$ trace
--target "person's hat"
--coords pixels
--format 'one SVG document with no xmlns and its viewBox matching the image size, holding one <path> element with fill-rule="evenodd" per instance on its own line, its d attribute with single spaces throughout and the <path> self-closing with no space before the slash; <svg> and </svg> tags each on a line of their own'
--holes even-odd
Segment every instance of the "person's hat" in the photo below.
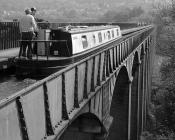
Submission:
<svg viewBox="0 0 175 140">
<path fill-rule="evenodd" d="M 33 7 L 32 6 L 31 11 L 36 11 L 36 9 L 37 8 Z"/>
</svg>

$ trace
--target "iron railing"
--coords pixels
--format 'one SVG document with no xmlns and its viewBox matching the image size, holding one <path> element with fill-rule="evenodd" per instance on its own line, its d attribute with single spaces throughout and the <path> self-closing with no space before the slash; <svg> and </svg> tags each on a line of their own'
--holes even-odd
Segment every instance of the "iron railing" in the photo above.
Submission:
<svg viewBox="0 0 175 140">
<path fill-rule="evenodd" d="M 52 56 L 55 54 L 50 54 L 51 50 L 52 43 L 57 43 L 61 42 L 65 43 L 65 47 L 66 46 L 68 51 L 69 51 L 67 43 L 67 40 L 19 40 L 19 42 L 30 42 L 32 45 L 32 49 L 31 47 L 32 51 L 31 54 L 29 54 L 30 52 L 28 52 L 27 50 L 27 55 L 25 56 L 31 55 L 33 56 L 35 54 L 37 61 L 38 59 L 38 57 L 41 56 L 45 56 L 47 59 L 48 60 L 50 56 Z M 33 50 L 35 42 L 37 44 L 36 47 L 36 51 L 34 54 L 34 50 Z M 22 55 L 22 48 L 20 48 L 20 50 L 19 57 L 23 56 Z M 41 47 L 39 51 L 38 47 L 39 47 L 38 45 L 39 43 L 43 43 L 41 45 L 42 49 Z M 44 54 L 37 53 L 40 51 L 44 52 L 42 53 Z M 68 55 L 70 55 L 69 53 Z"/>
<path fill-rule="evenodd" d="M 20 39 L 19 24 L 18 22 L 0 22 L 0 50 L 3 50 L 13 48 L 19 47 L 19 44 L 17 40 L 19 40 Z"/>
</svg>

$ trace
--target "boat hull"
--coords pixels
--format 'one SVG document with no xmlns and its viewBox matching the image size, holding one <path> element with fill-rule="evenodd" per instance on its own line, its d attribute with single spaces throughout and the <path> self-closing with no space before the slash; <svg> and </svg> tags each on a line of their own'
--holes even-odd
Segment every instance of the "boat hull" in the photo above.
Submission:
<svg viewBox="0 0 175 140">
<path fill-rule="evenodd" d="M 42 61 L 25 59 L 17 58 L 16 61 L 16 74 L 17 78 L 44 78 L 64 68 L 72 64 L 72 61 L 69 59 L 59 60 L 48 60 Z"/>
</svg>

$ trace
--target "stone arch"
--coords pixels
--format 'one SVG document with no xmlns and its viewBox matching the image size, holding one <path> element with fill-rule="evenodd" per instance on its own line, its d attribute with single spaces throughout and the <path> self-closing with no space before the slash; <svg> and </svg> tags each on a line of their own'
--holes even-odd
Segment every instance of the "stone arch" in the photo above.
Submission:
<svg viewBox="0 0 175 140">
<path fill-rule="evenodd" d="M 139 91 L 138 98 L 138 122 L 137 120 L 138 126 L 137 124 L 138 133 L 137 131 L 138 135 L 137 133 L 138 136 L 141 135 L 143 124 L 143 111 L 144 93 L 143 95 L 144 91 L 144 71 L 145 67 L 144 69 L 145 61 L 144 63 L 145 59 L 144 61 L 145 57 L 146 45 L 146 40 L 145 40 L 141 47 L 140 60 L 140 69 L 138 79 L 139 77 L 138 81 L 139 79 L 139 84 L 138 91 L 139 89 L 138 93 Z"/>
<path fill-rule="evenodd" d="M 134 75 L 138 66 L 139 62 L 139 56 L 137 50 L 134 55 L 133 63 L 132 68 L 132 75 L 134 78 Z"/>
<path fill-rule="evenodd" d="M 112 100 L 110 111 L 110 114 L 113 118 L 113 123 L 109 131 L 109 139 L 112 140 L 116 140 L 116 138 L 119 140 L 123 140 L 127 139 L 128 135 L 128 121 L 129 103 L 129 78 L 127 70 L 125 66 L 123 66 L 120 70 L 117 76 L 114 88 Z"/>
<path fill-rule="evenodd" d="M 145 49 L 147 49 L 149 45 L 149 39 L 148 37 L 145 41 Z"/>
<path fill-rule="evenodd" d="M 88 112 L 86 113 L 84 113 L 75 118 L 74 120 L 62 135 L 59 140 L 94 140 L 95 136 L 102 133 L 104 127 L 99 118 L 95 114 Z"/>
<path fill-rule="evenodd" d="M 143 60 L 145 49 L 144 48 L 144 44 L 142 44 L 141 47 L 140 60 L 141 62 Z"/>
<path fill-rule="evenodd" d="M 131 86 L 131 114 L 130 129 L 131 130 L 130 135 L 130 140 L 133 140 L 137 139 L 137 135 L 138 131 L 137 133 L 138 125 L 137 127 L 138 115 L 138 90 L 139 82 L 138 84 L 139 80 L 138 82 L 139 74 L 139 57 L 138 52 L 135 52 L 134 59 L 133 58 L 132 72 L 132 76 L 133 78 Z"/>
</svg>

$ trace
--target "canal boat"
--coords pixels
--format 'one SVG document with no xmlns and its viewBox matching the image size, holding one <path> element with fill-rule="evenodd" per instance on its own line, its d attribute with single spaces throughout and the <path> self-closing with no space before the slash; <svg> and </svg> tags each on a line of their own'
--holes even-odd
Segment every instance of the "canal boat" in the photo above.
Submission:
<svg viewBox="0 0 175 140">
<path fill-rule="evenodd" d="M 32 52 L 32 58 L 30 59 L 27 58 L 19 55 L 16 59 L 16 76 L 19 77 L 45 77 L 66 67 L 74 63 L 79 61 L 88 56 L 105 47 L 105 45 L 118 39 L 121 37 L 121 33 L 120 28 L 119 26 L 105 25 L 107 26 L 89 26 L 91 27 L 85 26 L 68 26 L 64 28 L 52 29 L 44 29 L 40 30 L 38 36 L 37 40 L 33 40 L 31 44 L 36 44 L 37 42 L 37 47 L 35 52 L 36 53 Z"/>
</svg>

